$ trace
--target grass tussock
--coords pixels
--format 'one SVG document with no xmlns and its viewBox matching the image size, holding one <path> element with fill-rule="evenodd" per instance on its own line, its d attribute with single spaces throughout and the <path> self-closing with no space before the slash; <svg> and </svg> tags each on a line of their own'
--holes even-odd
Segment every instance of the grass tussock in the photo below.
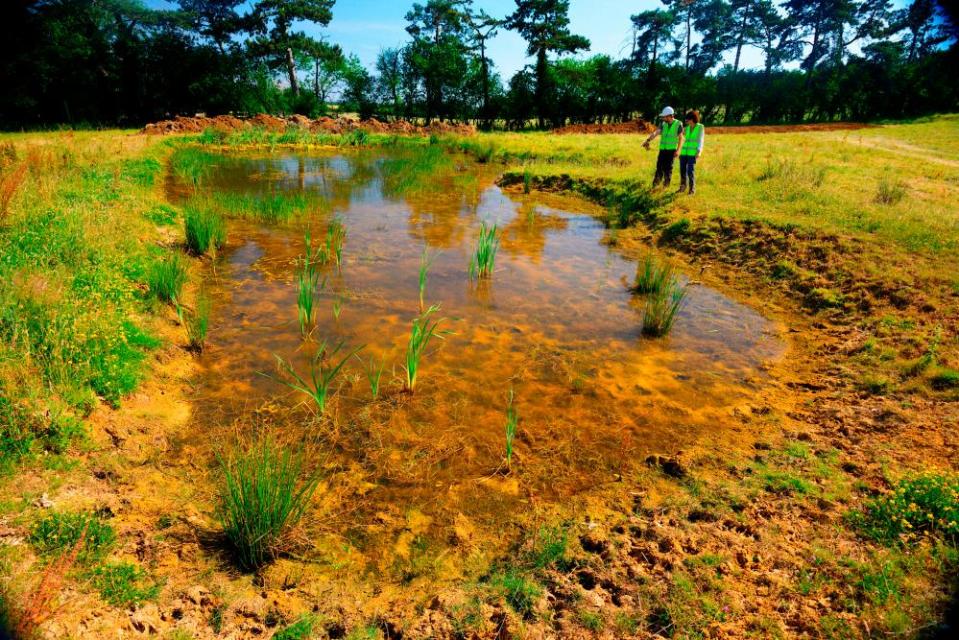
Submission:
<svg viewBox="0 0 959 640">
<path fill-rule="evenodd" d="M 648 254 L 637 264 L 637 272 L 632 290 L 635 293 L 643 295 L 659 294 L 672 285 L 676 277 L 674 270 L 668 263 L 660 262 L 652 254 Z"/>
<path fill-rule="evenodd" d="M 218 514 L 226 538 L 234 551 L 238 566 L 243 570 L 256 571 L 278 556 L 286 548 L 288 532 L 304 517 L 320 479 L 319 473 L 307 471 L 304 456 L 265 438 L 244 451 L 237 451 L 227 458 L 220 457 L 220 467 L 223 479 Z"/>
<path fill-rule="evenodd" d="M 905 183 L 897 180 L 893 181 L 884 178 L 879 184 L 875 199 L 876 203 L 884 205 L 895 205 L 900 203 L 907 195 L 907 187 Z"/>
<path fill-rule="evenodd" d="M 183 320 L 186 330 L 188 341 L 188 347 L 193 351 L 197 353 L 201 353 L 205 350 L 209 330 L 212 302 L 208 296 L 202 292 L 198 295 L 194 309 L 185 311 Z"/>
<path fill-rule="evenodd" d="M 182 290 L 188 279 L 188 265 L 177 253 L 157 261 L 151 266 L 148 276 L 148 284 L 151 294 L 157 299 L 166 303 L 174 303 L 180 298 Z"/>
<path fill-rule="evenodd" d="M 470 280 L 487 279 L 492 277 L 495 267 L 495 262 L 500 243 L 497 225 L 488 226 L 484 221 L 481 226 L 480 232 L 470 260 L 469 269 Z"/>
<path fill-rule="evenodd" d="M 184 214 L 185 234 L 187 247 L 195 255 L 201 256 L 210 253 L 214 253 L 224 245 L 226 240 L 226 226 L 224 220 L 218 213 L 207 207 L 191 207 L 186 208 Z"/>
<path fill-rule="evenodd" d="M 642 334 L 651 337 L 660 337 L 668 335 L 674 326 L 677 315 L 685 303 L 688 291 L 685 286 L 681 286 L 675 277 L 666 286 L 659 291 L 648 296 L 644 309 L 642 323 Z"/>
</svg>

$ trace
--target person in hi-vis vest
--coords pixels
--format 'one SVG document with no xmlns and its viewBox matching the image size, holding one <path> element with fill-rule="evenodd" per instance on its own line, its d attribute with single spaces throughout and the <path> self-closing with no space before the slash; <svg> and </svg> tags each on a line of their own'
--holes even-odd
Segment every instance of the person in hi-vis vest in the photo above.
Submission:
<svg viewBox="0 0 959 640">
<path fill-rule="evenodd" d="M 673 108 L 667 106 L 660 115 L 662 122 L 659 128 L 654 131 L 643 144 L 644 149 L 649 150 L 651 142 L 658 136 L 661 140 L 653 186 L 657 188 L 661 183 L 665 188 L 670 186 L 675 158 L 679 156 L 680 149 L 683 143 L 683 128 L 681 123 L 675 119 Z"/>
<path fill-rule="evenodd" d="M 687 189 L 690 195 L 695 194 L 695 168 L 697 161 L 701 156 L 704 148 L 705 136 L 705 127 L 700 122 L 700 117 L 697 111 L 691 110 L 684 116 L 685 124 L 683 142 L 680 148 L 680 175 L 681 183 L 678 191 L 681 193 Z"/>
</svg>

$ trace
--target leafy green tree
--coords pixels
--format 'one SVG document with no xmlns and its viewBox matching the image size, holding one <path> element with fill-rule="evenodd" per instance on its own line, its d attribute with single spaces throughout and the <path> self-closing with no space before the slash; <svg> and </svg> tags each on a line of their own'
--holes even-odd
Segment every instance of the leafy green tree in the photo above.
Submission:
<svg viewBox="0 0 959 640">
<path fill-rule="evenodd" d="M 409 61 L 412 71 L 421 79 L 425 101 L 425 116 L 428 123 L 435 117 L 448 117 L 452 111 L 448 102 L 451 95 L 459 90 L 467 73 L 467 35 L 466 15 L 472 0 L 430 0 L 424 5 L 416 3 L 406 17 L 408 24 L 406 31 L 413 37 L 409 47 Z"/>
<path fill-rule="evenodd" d="M 634 58 L 646 69 L 647 85 L 655 85 L 657 66 L 661 64 L 669 64 L 675 57 L 675 52 L 669 53 L 667 49 L 669 44 L 677 44 L 673 34 L 678 21 L 676 14 L 662 10 L 650 10 L 631 16 L 635 35 Z"/>
<path fill-rule="evenodd" d="M 226 53 L 226 48 L 234 42 L 234 37 L 249 27 L 246 17 L 238 13 L 238 8 L 243 4 L 245 0 L 176 0 L 179 6 L 195 32 L 213 42 L 222 54 Z"/>
<path fill-rule="evenodd" d="M 951 37 L 946 27 L 945 16 L 940 13 L 939 8 L 934 0 L 914 0 L 909 6 L 894 13 L 890 29 L 891 33 L 907 31 L 908 46 L 907 62 L 912 62 L 933 52 Z"/>
<path fill-rule="evenodd" d="M 295 60 L 296 53 L 318 45 L 318 41 L 301 31 L 294 31 L 294 22 L 305 21 L 327 26 L 332 19 L 332 10 L 335 0 L 255 0 L 251 17 L 251 29 L 256 35 L 252 44 L 254 51 L 269 58 L 272 68 L 286 68 L 291 90 L 298 96 L 300 91 Z"/>
<path fill-rule="evenodd" d="M 508 27 L 519 33 L 526 40 L 528 55 L 535 56 L 536 96 L 539 124 L 542 129 L 550 115 L 554 91 L 551 79 L 548 58 L 549 53 L 573 53 L 590 47 L 590 41 L 582 36 L 571 33 L 569 17 L 569 0 L 516 0 L 516 9 L 507 20 Z"/>
<path fill-rule="evenodd" d="M 375 66 L 377 74 L 376 81 L 376 90 L 380 103 L 386 105 L 387 114 L 395 117 L 401 114 L 403 107 L 402 95 L 403 83 L 403 55 L 402 50 L 394 48 L 385 48 L 378 53 Z"/>
<path fill-rule="evenodd" d="M 495 36 L 504 24 L 504 20 L 494 18 L 483 10 L 476 12 L 470 10 L 464 16 L 471 33 L 469 40 L 472 51 L 479 54 L 480 71 L 482 87 L 482 96 L 481 117 L 488 129 L 491 125 L 493 114 L 491 108 L 491 62 L 488 57 L 487 52 L 488 41 Z"/>
</svg>

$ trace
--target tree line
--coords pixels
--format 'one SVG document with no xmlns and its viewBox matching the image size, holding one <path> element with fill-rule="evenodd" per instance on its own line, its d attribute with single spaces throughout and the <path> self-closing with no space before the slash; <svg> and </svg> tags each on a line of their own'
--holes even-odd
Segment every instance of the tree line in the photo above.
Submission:
<svg viewBox="0 0 959 640">
<path fill-rule="evenodd" d="M 959 104 L 959 84 L 949 78 L 959 59 L 953 4 L 935 0 L 912 0 L 900 9 L 887 0 L 663 0 L 660 7 L 634 14 L 629 25 L 609 25 L 609 29 L 631 30 L 630 46 L 624 56 L 586 55 L 591 43 L 569 23 L 569 0 L 516 0 L 512 13 L 493 17 L 469 0 L 430 0 L 413 3 L 406 16 L 408 41 L 401 47 L 381 49 L 372 69 L 304 25 L 328 26 L 335 16 L 335 0 L 176 0 L 173 9 L 150 9 L 140 0 L 7 0 L 0 9 L 0 23 L 5 24 L 0 62 L 4 91 L 0 97 L 0 125 L 7 128 L 46 126 L 57 123 L 138 124 L 175 115 L 210 114 L 299 113 L 315 117 L 337 111 L 358 113 L 363 117 L 469 121 L 484 127 L 546 127 L 574 123 L 612 122 L 654 116 L 663 104 L 700 110 L 708 122 L 752 123 L 892 119 L 955 110 Z M 489 41 L 508 29 L 524 38 L 532 64 L 503 79 L 489 55 Z M 760 68 L 744 68 L 748 52 L 761 60 Z"/>
</svg>

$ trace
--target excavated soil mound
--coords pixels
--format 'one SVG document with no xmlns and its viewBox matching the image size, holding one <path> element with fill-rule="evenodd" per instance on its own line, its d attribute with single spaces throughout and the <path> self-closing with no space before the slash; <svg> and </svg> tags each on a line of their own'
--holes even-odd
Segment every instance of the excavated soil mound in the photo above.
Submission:
<svg viewBox="0 0 959 640">
<path fill-rule="evenodd" d="M 416 125 L 404 120 L 389 122 L 382 122 L 375 119 L 359 120 L 344 117 L 336 118 L 323 117 L 315 120 L 299 115 L 284 117 L 261 114 L 248 118 L 228 116 L 207 117 L 203 116 L 189 117 L 180 116 L 176 118 L 147 125 L 140 133 L 150 135 L 193 134 L 212 129 L 218 131 L 231 132 L 254 128 L 259 128 L 271 131 L 285 131 L 291 128 L 306 129 L 315 133 L 342 134 L 357 130 L 363 130 L 369 133 L 387 133 L 416 135 L 443 134 L 472 135 L 476 133 L 476 129 L 473 125 L 435 122 L 427 126 Z"/>
<path fill-rule="evenodd" d="M 653 131 L 654 127 L 651 123 L 641 119 L 637 119 L 628 122 L 616 123 L 571 125 L 559 128 L 553 130 L 553 133 L 558 135 L 577 134 L 614 134 L 649 133 Z"/>
</svg>

